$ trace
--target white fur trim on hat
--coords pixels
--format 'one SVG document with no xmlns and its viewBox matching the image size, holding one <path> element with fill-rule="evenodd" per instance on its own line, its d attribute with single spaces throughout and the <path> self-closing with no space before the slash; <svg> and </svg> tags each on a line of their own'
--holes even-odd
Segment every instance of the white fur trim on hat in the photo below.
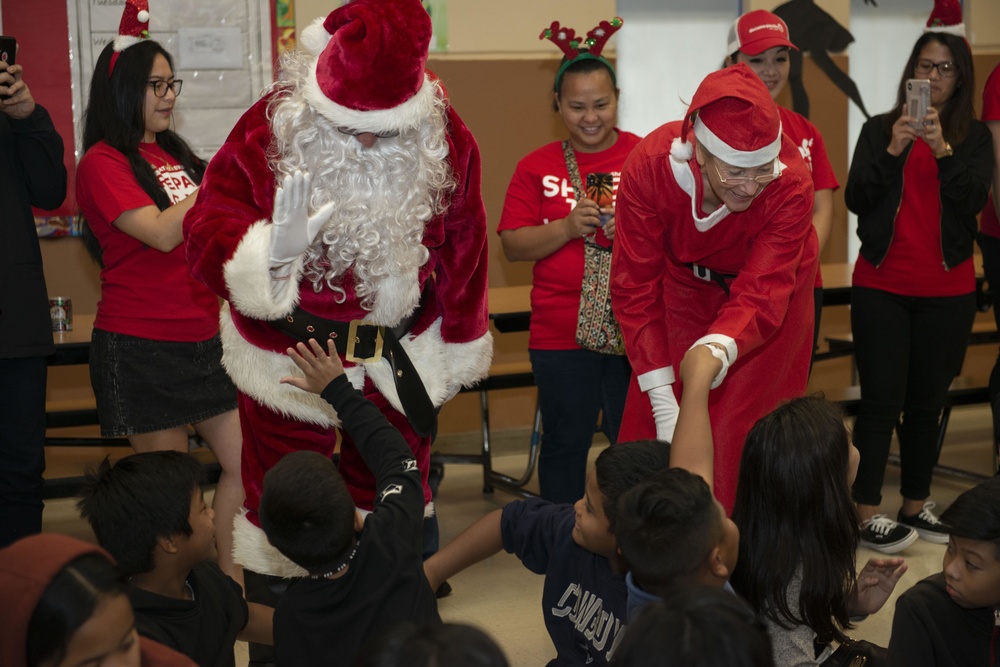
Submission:
<svg viewBox="0 0 1000 667">
<path fill-rule="evenodd" d="M 319 56 L 325 48 L 333 36 L 327 31 L 324 25 L 326 16 L 315 18 L 301 33 L 298 40 L 298 45 L 305 51 L 315 56 Z"/>
<path fill-rule="evenodd" d="M 128 35 L 117 35 L 113 41 L 113 50 L 116 52 L 120 52 L 144 40 L 139 37 Z"/>
<path fill-rule="evenodd" d="M 713 132 L 696 116 L 693 123 L 693 130 L 696 137 L 709 153 L 730 165 L 743 168 L 750 168 L 763 165 L 777 158 L 781 147 L 782 135 L 780 122 L 777 135 L 771 143 L 753 151 L 741 151 L 731 146 Z"/>
<path fill-rule="evenodd" d="M 309 104 L 336 126 L 363 132 L 403 131 L 417 127 L 430 115 L 434 108 L 439 86 L 425 74 L 423 83 L 418 91 L 408 100 L 392 108 L 367 111 L 348 108 L 334 102 L 321 90 L 317 78 L 317 61 L 312 64 L 304 86 L 304 95 Z"/>
<path fill-rule="evenodd" d="M 945 33 L 964 38 L 966 37 L 966 31 L 964 22 L 953 25 L 943 25 L 924 28 L 924 33 L 928 32 Z"/>
</svg>

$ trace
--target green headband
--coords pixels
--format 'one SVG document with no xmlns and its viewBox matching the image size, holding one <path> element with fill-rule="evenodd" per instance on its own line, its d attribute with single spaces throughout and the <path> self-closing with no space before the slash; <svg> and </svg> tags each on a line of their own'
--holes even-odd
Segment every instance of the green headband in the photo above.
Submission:
<svg viewBox="0 0 1000 667">
<path fill-rule="evenodd" d="M 596 55 L 592 54 L 588 51 L 581 51 L 577 57 L 565 60 L 560 66 L 557 72 L 554 85 L 554 90 L 557 94 L 560 89 L 561 81 L 566 71 L 571 65 L 584 60 L 595 60 L 600 62 L 606 66 L 612 78 L 613 87 L 617 88 L 616 72 L 613 66 L 607 59 L 600 55 Z"/>
</svg>

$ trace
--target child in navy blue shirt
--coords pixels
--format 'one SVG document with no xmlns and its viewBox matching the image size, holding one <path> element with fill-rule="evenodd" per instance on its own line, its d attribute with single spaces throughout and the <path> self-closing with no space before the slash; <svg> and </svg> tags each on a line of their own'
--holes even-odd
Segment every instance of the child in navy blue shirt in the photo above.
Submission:
<svg viewBox="0 0 1000 667">
<path fill-rule="evenodd" d="M 542 604 L 546 626 L 558 654 L 548 667 L 591 664 L 608 665 L 626 626 L 626 588 L 614 530 L 618 497 L 648 476 L 668 466 L 670 445 L 656 440 L 613 445 L 602 451 L 587 479 L 584 496 L 575 505 L 555 504 L 536 498 L 512 502 L 475 523 L 425 563 L 425 571 L 433 587 L 465 568 L 503 550 L 516 555 L 530 571 L 545 575 Z"/>
</svg>

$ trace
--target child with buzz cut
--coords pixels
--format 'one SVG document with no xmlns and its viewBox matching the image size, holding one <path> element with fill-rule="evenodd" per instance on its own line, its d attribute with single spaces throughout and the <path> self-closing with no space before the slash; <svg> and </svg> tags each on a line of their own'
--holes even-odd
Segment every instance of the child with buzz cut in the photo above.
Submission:
<svg viewBox="0 0 1000 667">
<path fill-rule="evenodd" d="M 129 593 L 139 634 L 186 654 L 201 667 L 230 667 L 234 665 L 234 644 L 237 639 L 267 644 L 272 643 L 272 608 L 245 602 L 240 585 L 219 569 L 216 560 L 214 513 L 205 503 L 202 488 L 206 477 L 201 463 L 184 452 L 156 451 L 127 456 L 112 466 L 107 458 L 85 477 L 78 504 L 81 514 L 91 525 L 101 546 L 110 553 L 129 580 Z"/>
<path fill-rule="evenodd" d="M 994 477 L 960 495 L 940 517 L 949 535 L 948 547 L 944 555 L 942 572 L 927 577 L 902 594 L 897 600 L 888 650 L 890 667 L 993 667 L 1000 664 L 1000 477 Z"/>
<path fill-rule="evenodd" d="M 673 468 L 659 472 L 624 494 L 618 502 L 618 520 L 615 532 L 621 553 L 629 568 L 627 579 L 629 620 L 645 604 L 664 598 L 681 585 L 696 584 L 729 589 L 728 578 L 736 565 L 739 540 L 739 531 L 703 478 L 681 468 Z"/>
<path fill-rule="evenodd" d="M 278 667 L 304 667 L 335 664 L 350 665 L 366 642 L 404 621 L 420 624 L 440 624 L 435 595 L 422 570 L 422 529 L 424 498 L 420 470 L 406 441 L 374 404 L 362 396 L 350 383 L 331 340 L 326 351 L 313 339 L 286 350 L 304 377 L 285 377 L 280 381 L 317 394 L 330 403 L 376 479 L 375 509 L 362 519 L 333 461 L 317 452 L 299 451 L 284 456 L 265 474 L 259 508 L 260 524 L 271 545 L 308 574 L 290 585 L 277 604 L 274 621 L 275 661 Z"/>
<path fill-rule="evenodd" d="M 432 588 L 464 569 L 503 550 L 516 555 L 530 571 L 545 575 L 542 603 L 546 627 L 558 655 L 548 666 L 608 665 L 626 627 L 626 590 L 623 569 L 613 531 L 617 520 L 617 502 L 620 495 L 653 473 L 666 468 L 669 462 L 670 444 L 656 441 L 640 441 L 609 446 L 601 452 L 587 478 L 584 496 L 573 505 L 553 503 L 537 498 L 515 501 L 477 521 L 424 563 Z"/>
</svg>

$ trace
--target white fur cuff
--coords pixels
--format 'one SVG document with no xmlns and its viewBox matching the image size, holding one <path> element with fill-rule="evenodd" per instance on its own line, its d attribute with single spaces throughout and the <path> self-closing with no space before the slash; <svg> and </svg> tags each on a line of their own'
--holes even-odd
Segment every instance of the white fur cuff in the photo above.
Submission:
<svg viewBox="0 0 1000 667">
<path fill-rule="evenodd" d="M 270 242 L 272 225 L 266 220 L 261 220 L 250 226 L 230 260 L 224 265 L 224 276 L 231 303 L 239 312 L 253 319 L 270 320 L 283 317 L 292 311 L 298 303 L 298 285 L 302 269 L 302 258 L 295 260 L 287 270 L 287 277 L 277 285 L 270 272 Z"/>
</svg>

